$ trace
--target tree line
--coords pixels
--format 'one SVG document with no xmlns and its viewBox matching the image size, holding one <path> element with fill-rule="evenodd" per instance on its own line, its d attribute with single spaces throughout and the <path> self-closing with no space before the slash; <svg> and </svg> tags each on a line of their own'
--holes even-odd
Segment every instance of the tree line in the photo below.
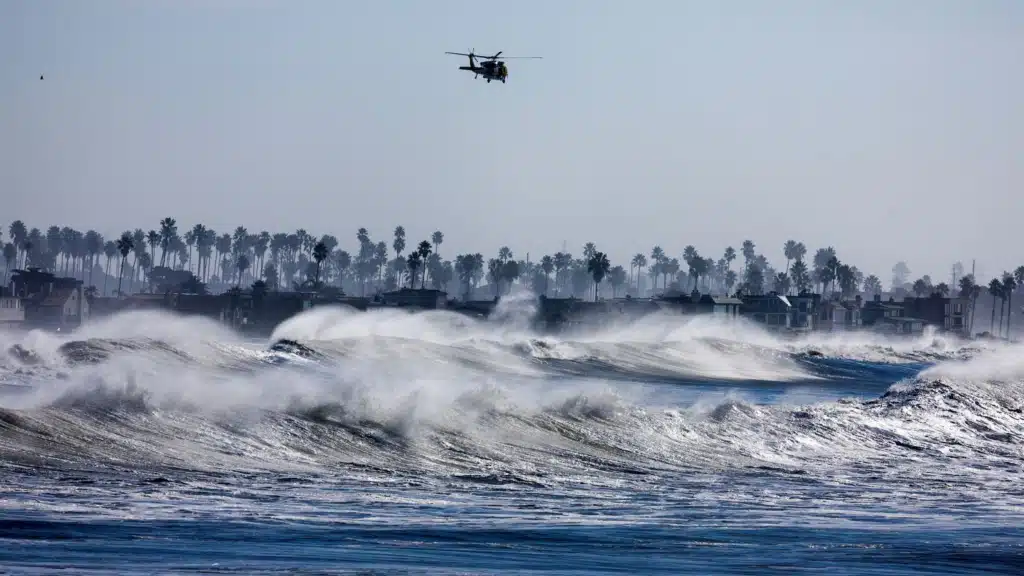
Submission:
<svg viewBox="0 0 1024 576">
<path fill-rule="evenodd" d="M 742 241 L 739 251 L 728 245 L 717 258 L 701 255 L 693 245 L 686 246 L 679 257 L 670 256 L 661 246 L 654 246 L 648 254 L 636 253 L 625 266 L 615 265 L 591 241 L 585 244 L 579 257 L 563 250 L 537 259 L 516 259 L 510 247 L 502 246 L 494 257 L 486 258 L 480 253 L 464 253 L 447 260 L 440 254 L 445 236 L 440 230 L 409 247 L 404 226 L 397 226 L 386 240 L 374 240 L 366 228 L 356 230 L 355 247 L 350 253 L 333 234 L 316 236 L 303 229 L 292 232 L 251 232 L 242 225 L 222 234 L 200 223 L 183 229 L 173 217 L 165 217 L 153 229 L 126 230 L 112 240 L 93 230 L 82 232 L 69 227 L 28 228 L 20 219 L 9 225 L 7 243 L 0 236 L 6 276 L 13 268 L 32 266 L 81 279 L 91 287 L 97 270 L 103 275 L 102 294 L 131 292 L 150 287 L 154 278 L 168 271 L 188 271 L 199 285 L 224 288 L 261 282 L 270 290 L 315 289 L 332 286 L 360 296 L 401 287 L 439 289 L 471 298 L 486 279 L 491 297 L 508 293 L 517 282 L 537 293 L 555 297 L 592 297 L 697 291 L 722 294 L 762 294 L 770 291 L 787 294 L 809 291 L 849 298 L 859 294 L 869 297 L 883 293 L 881 278 L 840 260 L 834 247 L 820 247 L 810 256 L 804 243 L 789 239 L 782 247 L 785 266 L 777 270 L 751 239 Z M 991 325 L 995 329 L 996 301 L 1000 301 L 999 328 L 1008 333 L 1013 292 L 1024 283 L 1024 265 L 991 280 L 986 290 L 993 298 Z M 904 261 L 892 267 L 891 290 L 922 296 L 952 293 L 949 283 L 934 284 L 927 274 L 911 282 L 910 269 Z M 982 292 L 971 274 L 963 274 L 963 265 L 955 264 L 951 282 L 973 303 Z M 117 279 L 116 291 L 105 283 L 111 278 Z"/>
</svg>

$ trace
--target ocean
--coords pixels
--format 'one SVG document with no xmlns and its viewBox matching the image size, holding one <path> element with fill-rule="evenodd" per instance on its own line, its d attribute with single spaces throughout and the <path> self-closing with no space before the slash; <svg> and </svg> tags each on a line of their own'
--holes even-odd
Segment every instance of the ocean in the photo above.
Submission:
<svg viewBox="0 0 1024 576">
<path fill-rule="evenodd" d="M 205 320 L 137 312 L 92 323 L 73 335 L 0 333 L 0 574 L 685 574 L 1019 574 L 1024 572 L 1024 357 L 1019 346 L 957 341 L 935 334 L 891 341 L 867 334 L 817 334 L 794 340 L 779 339 L 741 322 L 662 316 L 558 336 L 535 335 L 528 327 L 529 303 L 511 302 L 492 320 L 479 321 L 448 313 L 314 309 L 283 323 L 269 340 L 252 341 Z M 3 354 L 15 344 L 27 353 Z"/>
</svg>

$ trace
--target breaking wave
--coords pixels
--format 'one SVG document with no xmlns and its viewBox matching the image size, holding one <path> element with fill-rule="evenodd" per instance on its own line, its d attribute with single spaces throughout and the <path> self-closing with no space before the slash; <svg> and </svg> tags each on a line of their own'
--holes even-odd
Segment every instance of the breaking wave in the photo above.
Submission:
<svg viewBox="0 0 1024 576">
<path fill-rule="evenodd" d="M 657 317 L 565 339 L 531 334 L 512 310 L 501 322 L 479 321 L 448 313 L 358 312 L 341 309 L 315 309 L 283 323 L 268 342 L 248 341 L 214 323 L 156 313 L 132 313 L 90 326 L 72 340 L 40 333 L 2 334 L 4 391 L 0 395 L 0 467 L 166 469 L 212 472 L 249 470 L 431 475 L 477 482 L 539 484 L 583 478 L 609 483 L 616 478 L 745 469 L 854 478 L 889 476 L 911 470 L 920 481 L 938 481 L 956 470 L 968 483 L 994 481 L 996 469 L 1019 467 L 1024 429 L 1024 366 L 1018 347 L 965 345 L 931 335 L 914 340 L 884 342 L 865 335 L 781 340 L 746 325 Z M 759 404 L 741 392 L 703 389 L 704 382 L 801 383 L 826 387 L 844 379 L 873 382 L 878 393 L 802 403 L 798 394 L 773 405 Z M 692 402 L 680 403 L 673 390 L 697 389 Z"/>
</svg>

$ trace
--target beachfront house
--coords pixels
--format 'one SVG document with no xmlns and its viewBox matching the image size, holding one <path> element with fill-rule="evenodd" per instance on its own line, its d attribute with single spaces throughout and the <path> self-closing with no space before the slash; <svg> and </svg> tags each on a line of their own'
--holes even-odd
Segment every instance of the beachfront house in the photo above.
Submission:
<svg viewBox="0 0 1024 576">
<path fill-rule="evenodd" d="M 787 295 L 786 297 L 792 306 L 791 310 L 790 329 L 797 332 L 804 332 L 816 330 L 818 326 L 816 315 L 820 307 L 821 299 L 821 295 L 804 291 L 796 295 Z"/>
<path fill-rule="evenodd" d="M 865 302 L 861 312 L 862 325 L 874 331 L 893 334 L 917 335 L 922 333 L 925 323 L 923 319 L 907 316 L 903 305 L 894 301 L 892 297 L 887 301 L 882 301 L 880 295 L 876 295 L 872 301 Z"/>
<path fill-rule="evenodd" d="M 90 304 L 84 293 L 83 282 L 74 278 L 61 277 L 34 267 L 30 267 L 24 270 L 13 270 L 10 282 L 10 290 L 13 297 L 20 299 L 20 304 L 24 318 L 24 326 L 31 328 L 39 328 L 63 331 L 76 329 L 88 319 L 90 312 Z"/>
<path fill-rule="evenodd" d="M 744 295 L 740 297 L 742 304 L 740 311 L 741 315 L 761 325 L 766 329 L 772 331 L 778 331 L 789 330 L 793 306 L 786 296 L 772 292 L 764 295 Z"/>
<path fill-rule="evenodd" d="M 936 293 L 926 297 L 905 297 L 902 304 L 906 316 L 922 319 L 925 325 L 932 326 L 944 331 L 966 336 L 968 331 L 966 317 L 968 306 L 968 299 L 958 297 L 945 297 L 940 294 Z"/>
</svg>

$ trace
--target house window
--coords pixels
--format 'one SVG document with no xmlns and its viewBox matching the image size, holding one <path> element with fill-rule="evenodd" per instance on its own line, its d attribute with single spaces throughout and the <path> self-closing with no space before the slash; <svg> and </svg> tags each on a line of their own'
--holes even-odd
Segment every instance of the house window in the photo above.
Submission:
<svg viewBox="0 0 1024 576">
<path fill-rule="evenodd" d="M 963 308 L 962 303 L 958 302 L 954 304 L 954 314 L 962 314 L 963 310 Z"/>
</svg>

